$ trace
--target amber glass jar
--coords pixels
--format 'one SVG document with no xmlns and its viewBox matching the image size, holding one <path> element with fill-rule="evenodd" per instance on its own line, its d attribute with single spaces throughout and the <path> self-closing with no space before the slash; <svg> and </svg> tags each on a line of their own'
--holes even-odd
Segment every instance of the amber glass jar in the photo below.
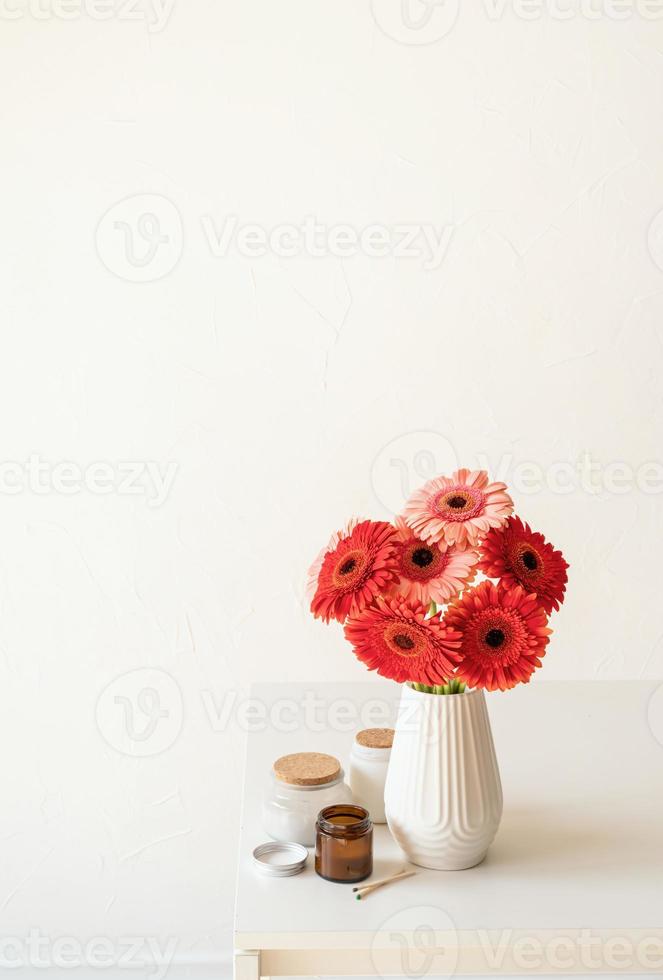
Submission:
<svg viewBox="0 0 663 980">
<path fill-rule="evenodd" d="M 315 870 L 321 877 L 334 882 L 350 883 L 362 881 L 372 873 L 373 858 L 372 849 L 373 827 L 368 811 L 358 805 L 339 803 L 328 806 L 321 810 L 317 819 L 316 828 Z"/>
</svg>

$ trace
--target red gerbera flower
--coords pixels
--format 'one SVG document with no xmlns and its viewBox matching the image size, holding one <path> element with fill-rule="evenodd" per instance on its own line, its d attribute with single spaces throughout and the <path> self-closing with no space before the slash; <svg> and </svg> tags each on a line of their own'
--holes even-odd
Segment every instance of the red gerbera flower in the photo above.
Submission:
<svg viewBox="0 0 663 980">
<path fill-rule="evenodd" d="M 309 602 L 311 602 L 317 590 L 320 571 L 326 554 L 336 548 L 341 540 L 350 535 L 352 531 L 360 522 L 360 518 L 354 517 L 349 520 L 344 528 L 333 533 L 327 545 L 323 547 L 308 571 L 306 587 L 306 596 Z"/>
<path fill-rule="evenodd" d="M 460 633 L 449 628 L 438 613 L 427 620 L 425 606 L 417 602 L 411 602 L 399 596 L 388 599 L 380 597 L 358 615 L 349 619 L 344 630 L 346 638 L 353 645 L 356 656 L 372 670 L 377 670 L 381 675 L 400 682 L 410 681 L 430 685 L 445 683 L 452 673 L 459 660 Z"/>
<path fill-rule="evenodd" d="M 331 550 L 324 556 L 318 577 L 317 587 L 311 603 L 311 610 L 315 617 L 328 621 L 333 618 L 343 623 L 349 615 L 355 616 L 378 594 L 384 591 L 394 582 L 398 581 L 394 543 L 397 531 L 387 522 L 362 521 Z"/>
<path fill-rule="evenodd" d="M 485 688 L 490 691 L 511 689 L 519 682 L 528 682 L 534 670 L 540 666 L 551 631 L 547 626 L 547 614 L 534 595 L 529 595 L 519 586 L 508 588 L 485 581 L 475 588 L 468 590 L 447 609 L 446 620 L 448 625 L 460 631 L 463 637 L 460 651 L 462 659 L 455 676 L 475 688 Z"/>
<path fill-rule="evenodd" d="M 521 585 L 527 593 L 536 593 L 538 601 L 549 614 L 563 602 L 567 579 L 568 564 L 564 559 L 561 552 L 546 541 L 542 534 L 533 531 L 517 517 L 510 517 L 502 527 L 491 529 L 482 543 L 482 558 L 478 566 L 487 576 L 500 579 L 506 586 Z"/>
</svg>

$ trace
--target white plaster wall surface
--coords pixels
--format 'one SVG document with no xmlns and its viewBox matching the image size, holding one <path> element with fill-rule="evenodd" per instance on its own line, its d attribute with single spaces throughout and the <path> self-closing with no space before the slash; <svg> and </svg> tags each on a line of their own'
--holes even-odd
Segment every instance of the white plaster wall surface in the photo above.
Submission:
<svg viewBox="0 0 663 980">
<path fill-rule="evenodd" d="M 481 464 L 512 484 L 518 512 L 563 549 L 572 566 L 569 594 L 545 661 L 546 678 L 655 678 L 663 673 L 663 642 L 657 609 L 663 473 L 661 379 L 663 292 L 663 21 L 652 4 L 571 4 L 568 11 L 509 2 L 403 8 L 393 1 L 318 3 L 168 1 L 167 5 L 6 0 L 0 12 L 3 155 L 0 553 L 0 730 L 4 747 L 0 836 L 0 918 L 4 937 L 109 938 L 116 958 L 120 936 L 176 942 L 179 964 L 222 964 L 229 949 L 243 741 L 237 710 L 252 681 L 364 678 L 340 634 L 311 620 L 303 596 L 306 566 L 330 533 L 353 513 L 388 518 L 415 484 L 454 463 Z"/>
</svg>

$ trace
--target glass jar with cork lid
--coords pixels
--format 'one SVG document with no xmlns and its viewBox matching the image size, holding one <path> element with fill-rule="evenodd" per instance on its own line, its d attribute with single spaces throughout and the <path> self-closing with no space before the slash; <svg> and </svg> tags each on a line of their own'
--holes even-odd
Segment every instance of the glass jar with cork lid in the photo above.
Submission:
<svg viewBox="0 0 663 980">
<path fill-rule="evenodd" d="M 384 794 L 387 772 L 394 736 L 394 730 L 390 728 L 369 728 L 356 733 L 350 756 L 349 773 L 349 781 L 354 800 L 368 810 L 374 823 L 386 823 Z"/>
<path fill-rule="evenodd" d="M 280 757 L 273 764 L 270 781 L 263 803 L 263 824 L 266 831 L 274 840 L 295 842 L 308 846 L 314 846 L 316 835 L 316 818 L 322 809 L 333 804 L 349 803 L 352 799 L 351 790 L 344 781 L 344 774 L 339 760 L 330 755 L 316 752 L 301 752 Z"/>
</svg>

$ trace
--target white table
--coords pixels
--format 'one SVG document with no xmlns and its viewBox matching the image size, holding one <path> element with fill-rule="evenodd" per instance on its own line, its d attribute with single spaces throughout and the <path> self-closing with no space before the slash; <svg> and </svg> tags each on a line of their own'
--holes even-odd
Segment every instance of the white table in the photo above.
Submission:
<svg viewBox="0 0 663 980">
<path fill-rule="evenodd" d="M 252 850 L 267 838 L 261 826 L 261 798 L 272 761 L 283 753 L 305 750 L 328 751 L 346 762 L 354 731 L 368 724 L 386 724 L 398 701 L 399 687 L 377 678 L 362 684 L 259 685 L 252 692 L 258 706 L 250 717 L 258 731 L 249 734 L 235 917 L 235 964 L 237 980 L 257 980 L 258 976 L 350 975 L 635 974 L 663 973 L 663 744 L 663 699 L 651 701 L 657 682 L 536 682 L 504 694 L 487 695 L 504 790 L 504 813 L 501 827 L 483 865 L 459 873 L 421 870 L 416 876 L 383 889 L 361 902 L 354 901 L 350 886 L 328 883 L 314 874 L 312 852 L 303 874 L 282 880 L 262 876 L 252 866 Z M 374 838 L 374 878 L 406 866 L 386 827 L 378 827 Z"/>
</svg>

